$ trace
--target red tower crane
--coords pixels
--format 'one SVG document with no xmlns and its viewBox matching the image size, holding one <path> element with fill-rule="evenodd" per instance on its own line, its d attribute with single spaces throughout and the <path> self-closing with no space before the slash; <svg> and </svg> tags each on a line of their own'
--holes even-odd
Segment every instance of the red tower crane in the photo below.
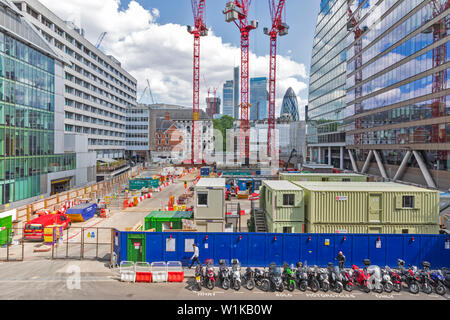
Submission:
<svg viewBox="0 0 450 320">
<path fill-rule="evenodd" d="M 227 2 L 224 12 L 226 22 L 234 22 L 239 29 L 241 34 L 241 105 L 241 121 L 240 144 L 240 157 L 245 159 L 245 165 L 249 165 L 250 150 L 249 127 L 249 110 L 250 106 L 249 101 L 249 33 L 258 27 L 258 21 L 252 20 L 249 25 L 247 18 L 249 9 L 252 0 L 236 0 Z"/>
<path fill-rule="evenodd" d="M 191 135 L 192 139 L 191 148 L 191 163 L 194 165 L 200 156 L 199 147 L 199 138 L 197 121 L 199 121 L 199 100 L 200 78 L 200 37 L 208 35 L 208 29 L 204 23 L 203 18 L 205 7 L 205 0 L 191 0 L 192 8 L 194 19 L 194 26 L 187 26 L 188 32 L 194 36 L 193 63 L 193 121 Z"/>
<path fill-rule="evenodd" d="M 286 0 L 279 0 L 277 6 L 275 6 L 275 0 L 269 0 L 269 6 L 272 24 L 272 29 L 264 28 L 264 33 L 270 37 L 270 58 L 269 81 L 269 101 L 268 124 L 268 140 L 267 138 L 268 146 L 267 151 L 268 157 L 274 156 L 276 155 L 275 144 L 275 111 L 276 89 L 276 66 L 277 44 L 277 38 L 278 34 L 281 36 L 287 35 L 289 27 L 286 23 L 282 21 L 282 14 L 285 7 L 284 7 Z"/>
</svg>

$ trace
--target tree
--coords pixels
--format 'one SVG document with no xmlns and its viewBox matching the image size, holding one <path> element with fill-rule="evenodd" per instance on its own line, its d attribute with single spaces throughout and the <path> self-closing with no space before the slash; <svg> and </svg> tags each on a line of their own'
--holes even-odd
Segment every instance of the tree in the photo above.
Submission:
<svg viewBox="0 0 450 320">
<path fill-rule="evenodd" d="M 227 115 L 223 115 L 220 119 L 214 119 L 213 122 L 214 129 L 218 130 L 221 132 L 223 139 L 223 151 L 226 151 L 226 133 L 227 129 L 229 129 L 233 128 L 234 120 L 235 119 Z"/>
</svg>

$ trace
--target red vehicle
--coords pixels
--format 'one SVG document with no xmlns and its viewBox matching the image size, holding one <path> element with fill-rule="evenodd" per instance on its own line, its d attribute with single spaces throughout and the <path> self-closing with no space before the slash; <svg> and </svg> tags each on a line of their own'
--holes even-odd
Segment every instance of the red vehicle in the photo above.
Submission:
<svg viewBox="0 0 450 320">
<path fill-rule="evenodd" d="M 61 213 L 56 214 L 48 214 L 42 215 L 26 223 L 24 231 L 24 240 L 31 240 L 44 241 L 44 230 L 46 226 L 58 224 L 58 225 L 62 225 L 65 230 L 71 226 L 71 221 L 69 217 Z"/>
<path fill-rule="evenodd" d="M 369 275 L 367 275 L 363 269 L 361 269 L 355 265 L 352 266 L 353 271 L 353 275 L 354 283 L 358 285 L 362 288 L 364 292 L 369 293 L 370 291 L 368 284 Z"/>
</svg>

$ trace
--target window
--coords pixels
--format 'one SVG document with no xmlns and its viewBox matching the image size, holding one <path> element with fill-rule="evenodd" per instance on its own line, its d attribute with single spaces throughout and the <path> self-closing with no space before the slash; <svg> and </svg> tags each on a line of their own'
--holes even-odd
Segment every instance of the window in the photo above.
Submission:
<svg viewBox="0 0 450 320">
<path fill-rule="evenodd" d="M 292 227 L 283 227 L 283 233 L 292 233 Z"/>
<path fill-rule="evenodd" d="M 283 197 L 283 205 L 286 206 L 294 206 L 295 196 L 294 194 L 284 194 Z"/>
<path fill-rule="evenodd" d="M 407 229 L 402 229 L 402 234 L 408 234 L 409 232 L 409 230 Z"/>
<path fill-rule="evenodd" d="M 350 182 L 350 178 L 344 178 L 343 177 L 342 182 Z"/>
<path fill-rule="evenodd" d="M 200 206 L 208 206 L 208 193 L 206 192 L 198 192 L 197 195 L 197 205 Z"/>
<path fill-rule="evenodd" d="M 414 196 L 403 196 L 402 199 L 402 207 L 405 208 L 414 208 Z"/>
<path fill-rule="evenodd" d="M 328 182 L 329 180 L 329 178 L 325 177 L 323 177 L 322 180 L 324 182 Z"/>
</svg>

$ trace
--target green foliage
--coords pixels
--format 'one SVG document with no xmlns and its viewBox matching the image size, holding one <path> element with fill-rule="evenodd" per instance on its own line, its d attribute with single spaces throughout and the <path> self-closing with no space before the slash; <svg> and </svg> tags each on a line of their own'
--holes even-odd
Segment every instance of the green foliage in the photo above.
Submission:
<svg viewBox="0 0 450 320">
<path fill-rule="evenodd" d="M 223 141 L 223 150 L 226 151 L 226 133 L 227 129 L 231 129 L 233 126 L 234 120 L 235 119 L 227 115 L 223 115 L 222 118 L 218 119 L 214 119 L 213 122 L 214 129 L 218 130 L 222 133 Z"/>
</svg>

